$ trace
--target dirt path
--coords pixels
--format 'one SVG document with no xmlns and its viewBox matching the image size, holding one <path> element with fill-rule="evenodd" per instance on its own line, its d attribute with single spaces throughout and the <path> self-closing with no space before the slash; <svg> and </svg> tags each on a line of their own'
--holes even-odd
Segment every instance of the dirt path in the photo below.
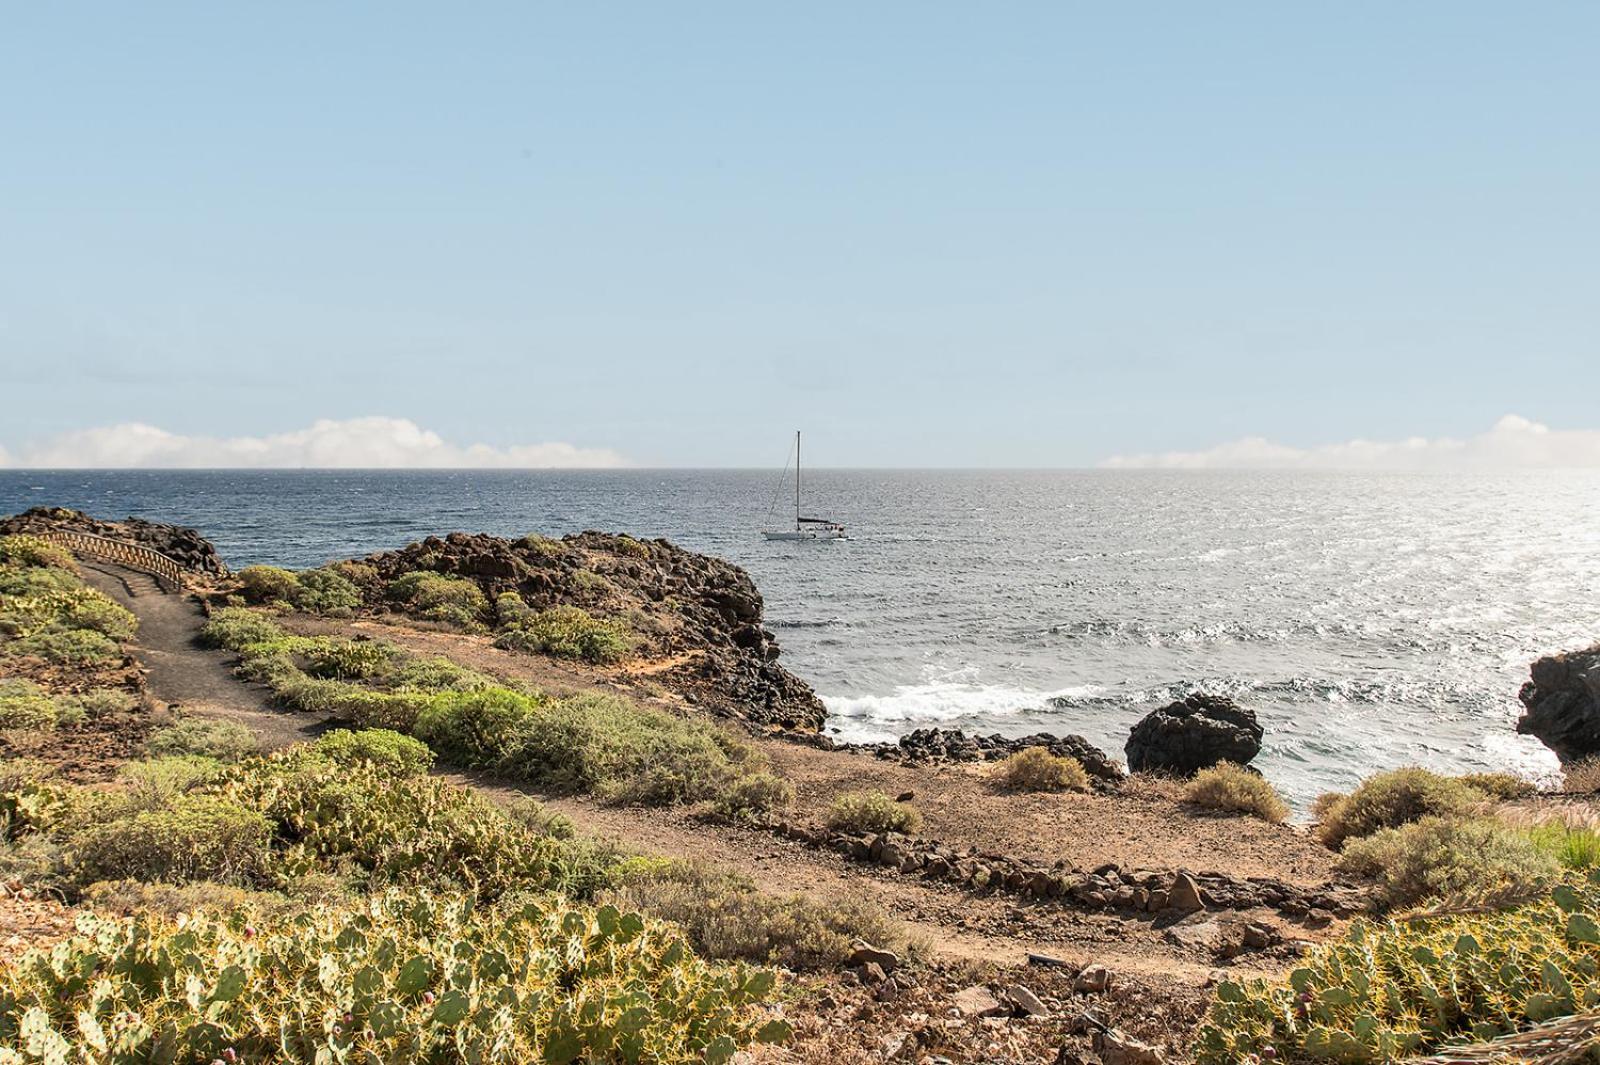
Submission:
<svg viewBox="0 0 1600 1065">
<path fill-rule="evenodd" d="M 707 823 L 687 810 L 606 806 L 584 799 L 554 797 L 476 774 L 444 773 L 449 778 L 504 802 L 529 795 L 569 817 L 586 834 L 607 838 L 632 851 L 676 857 L 700 857 L 741 873 L 767 894 L 804 895 L 825 902 L 861 897 L 892 913 L 937 954 L 968 961 L 1020 966 L 1029 952 L 1053 955 L 1080 964 L 1097 962 L 1149 976 L 1202 982 L 1217 964 L 1206 951 L 1173 943 L 1156 920 L 1124 917 L 1002 895 L 982 895 L 852 862 L 837 854 L 757 830 Z M 202 647 L 196 639 L 205 614 L 190 596 L 163 593 L 148 576 L 105 563 L 85 564 L 88 580 L 139 616 L 137 647 L 153 695 L 188 712 L 231 719 L 253 730 L 264 747 L 275 748 L 313 738 L 331 724 L 328 720 L 271 707 L 266 690 L 236 677 L 231 654 Z M 913 786 L 933 800 L 941 828 L 957 829 L 959 796 L 965 791 L 971 817 L 971 782 L 959 771 L 920 771 L 772 742 L 774 761 L 795 777 L 803 799 L 821 801 L 840 784 Z M 1060 846 L 1063 826 L 1074 839 L 1080 820 L 1101 821 L 1101 832 L 1084 834 L 1105 844 L 1102 799 L 1077 797 L 1096 804 L 1074 817 L 1059 809 L 1010 808 L 1037 845 Z M 406 641 L 416 649 L 440 654 L 463 650 L 457 637 L 414 632 Z M 1138 839 L 1151 831 L 1159 811 L 1142 811 L 1130 833 Z M 1255 919 L 1276 923 L 1276 914 L 1256 911 L 1219 917 L 1225 924 Z M 1224 832 L 1218 831 L 1201 850 L 1222 849 Z M 999 796 L 984 801 L 1005 817 Z M 1051 822 L 1056 827 L 1041 840 L 1039 829 Z"/>
<path fill-rule="evenodd" d="M 325 719 L 272 707 L 266 688 L 244 682 L 233 673 L 233 655 L 201 646 L 196 637 L 206 618 L 200 604 L 189 595 L 164 592 L 150 575 L 108 563 L 83 561 L 79 566 L 88 582 L 137 615 L 140 624 L 133 649 L 146 670 L 149 690 L 157 700 L 190 713 L 233 720 L 253 730 L 264 747 L 275 748 L 314 738 L 329 725 Z"/>
</svg>

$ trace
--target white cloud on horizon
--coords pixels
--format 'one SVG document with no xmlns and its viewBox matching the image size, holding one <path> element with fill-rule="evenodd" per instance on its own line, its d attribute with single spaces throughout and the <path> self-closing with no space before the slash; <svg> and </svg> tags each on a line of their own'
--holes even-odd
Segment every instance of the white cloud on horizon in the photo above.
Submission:
<svg viewBox="0 0 1600 1065">
<path fill-rule="evenodd" d="M 10 451 L 0 446 L 0 467 L 13 468 L 554 468 L 562 467 L 605 468 L 629 465 L 625 457 L 608 448 L 581 448 L 568 443 L 550 442 L 497 448 L 482 444 L 456 445 L 406 419 L 375 416 L 341 420 L 321 419 L 307 428 L 263 436 L 215 437 L 181 435 L 136 422 L 73 431 Z"/>
<path fill-rule="evenodd" d="M 1199 451 L 1116 455 L 1101 463 L 1102 468 L 1215 469 L 1238 468 L 1275 469 L 1465 470 L 1472 469 L 1600 468 L 1600 430 L 1556 430 L 1517 415 L 1505 415 L 1487 432 L 1465 439 L 1412 437 L 1396 441 L 1356 440 L 1301 449 L 1256 437 L 1242 438 Z"/>
</svg>

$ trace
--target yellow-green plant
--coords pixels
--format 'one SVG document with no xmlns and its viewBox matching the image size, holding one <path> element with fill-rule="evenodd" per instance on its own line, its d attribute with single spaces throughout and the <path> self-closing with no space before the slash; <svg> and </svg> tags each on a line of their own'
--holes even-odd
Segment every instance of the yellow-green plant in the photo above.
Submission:
<svg viewBox="0 0 1600 1065">
<path fill-rule="evenodd" d="M 543 653 L 558 657 L 571 658 L 598 664 L 608 664 L 620 661 L 632 654 L 636 644 L 636 636 L 626 624 L 614 619 L 598 618 L 577 606 L 561 605 L 522 617 L 514 621 L 497 636 L 496 645 L 506 649 Z"/>
<path fill-rule="evenodd" d="M 1284 983 L 1224 981 L 1220 986 L 1193 1048 L 1199 1065 L 1238 1065 L 1268 1060 L 1382 1063 L 1456 1043 L 1492 1039 L 1550 1019 L 1600 1007 L 1600 887 L 1591 880 L 1557 887 L 1548 898 L 1513 910 L 1372 924 L 1358 921 L 1342 939 L 1316 947 Z"/>
<path fill-rule="evenodd" d="M 416 890 L 385 893 L 356 906 L 320 907 L 286 921 L 258 926 L 249 910 L 189 915 L 175 922 L 151 916 L 120 919 L 84 915 L 77 935 L 50 951 L 35 951 L 0 972 L 0 1054 L 12 1061 L 205 1061 L 490 1063 L 649 1062 L 664 1065 L 728 1061 L 742 1044 L 788 1039 L 788 1025 L 763 1018 L 757 1006 L 775 987 L 771 970 L 716 969 L 697 959 L 672 929 L 611 907 L 592 909 L 552 900 L 499 909 L 477 907 L 468 899 Z"/>
<path fill-rule="evenodd" d="M 1278 824 L 1287 818 L 1289 809 L 1270 783 L 1260 775 L 1240 766 L 1225 762 L 1199 771 L 1184 788 L 1185 801 L 1209 808 L 1248 814 Z"/>
<path fill-rule="evenodd" d="M 922 820 L 920 813 L 908 803 L 897 802 L 881 791 L 871 790 L 847 793 L 837 796 L 829 806 L 825 820 L 827 827 L 833 830 L 858 834 L 892 832 L 914 833 L 920 828 Z"/>
<path fill-rule="evenodd" d="M 237 575 L 244 598 L 253 603 L 294 602 L 300 593 L 300 582 L 293 572 L 279 567 L 267 565 L 254 565 L 243 568 Z"/>
<path fill-rule="evenodd" d="M 405 574 L 389 583 L 384 590 L 387 597 L 404 605 L 408 611 L 426 619 L 443 622 L 462 628 L 477 629 L 488 610 L 488 600 L 476 584 L 467 579 L 449 576 L 428 570 L 417 570 Z"/>
<path fill-rule="evenodd" d="M 1042 747 L 1029 747 L 1010 756 L 996 766 L 994 775 L 1002 787 L 1018 791 L 1087 791 L 1089 786 L 1088 776 L 1082 765 L 1074 758 L 1054 755 Z"/>
<path fill-rule="evenodd" d="M 1319 822 L 1316 835 L 1329 847 L 1337 850 L 1349 839 L 1363 837 L 1385 828 L 1393 828 L 1431 816 L 1449 817 L 1464 815 L 1487 800 L 1486 794 L 1456 778 L 1445 777 L 1422 768 L 1413 766 L 1376 774 L 1367 778 L 1349 796 L 1325 796 L 1318 800 Z"/>
</svg>

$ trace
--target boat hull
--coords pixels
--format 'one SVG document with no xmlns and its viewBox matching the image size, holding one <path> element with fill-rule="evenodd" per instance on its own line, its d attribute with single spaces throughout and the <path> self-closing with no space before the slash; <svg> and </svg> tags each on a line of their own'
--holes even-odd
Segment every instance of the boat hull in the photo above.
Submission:
<svg viewBox="0 0 1600 1065">
<path fill-rule="evenodd" d="M 762 532 L 766 539 L 774 541 L 835 541 L 844 540 L 848 538 L 843 532 L 827 531 L 782 531 L 766 530 Z"/>
</svg>

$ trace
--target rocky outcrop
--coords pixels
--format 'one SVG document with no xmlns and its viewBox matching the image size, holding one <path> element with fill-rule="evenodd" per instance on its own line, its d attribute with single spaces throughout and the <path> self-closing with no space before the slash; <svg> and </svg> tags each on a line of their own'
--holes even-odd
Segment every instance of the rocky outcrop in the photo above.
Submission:
<svg viewBox="0 0 1600 1065">
<path fill-rule="evenodd" d="M 994 734 L 987 736 L 969 736 L 960 730 L 931 727 L 914 730 L 893 743 L 837 745 L 841 749 L 870 753 L 880 758 L 910 764 L 936 764 L 950 762 L 998 761 L 1029 747 L 1043 747 L 1052 754 L 1076 759 L 1092 777 L 1101 782 L 1112 783 L 1122 780 L 1124 775 L 1119 765 L 1081 735 L 1060 736 L 1044 733 L 1012 738 Z"/>
<path fill-rule="evenodd" d="M 1194 693 L 1182 700 L 1151 712 L 1134 727 L 1125 747 L 1129 771 L 1152 771 L 1188 775 L 1223 761 L 1244 765 L 1260 752 L 1263 733 L 1254 713 L 1225 697 Z"/>
<path fill-rule="evenodd" d="M 43 532 L 53 530 L 71 530 L 141 544 L 164 555 L 189 572 L 212 576 L 227 576 L 228 570 L 214 546 L 195 529 L 130 517 L 120 522 L 98 520 L 82 512 L 65 508 L 35 507 L 23 513 L 0 520 L 0 535 Z"/>
<path fill-rule="evenodd" d="M 1562 763 L 1569 763 L 1600 754 L 1600 644 L 1584 650 L 1564 653 L 1540 658 L 1531 665 L 1531 678 L 1520 690 L 1519 697 L 1526 711 L 1516 724 L 1516 732 L 1535 736 L 1555 753 Z"/>
<path fill-rule="evenodd" d="M 383 584 L 411 571 L 428 570 L 474 581 L 492 601 L 502 592 L 513 591 L 534 611 L 573 605 L 598 616 L 624 620 L 639 640 L 640 656 L 655 663 L 649 677 L 703 709 L 760 726 L 813 730 L 821 725 L 826 710 L 809 685 L 776 663 L 781 651 L 772 633 L 763 626 L 763 599 L 746 571 L 730 563 L 680 548 L 665 540 L 648 541 L 591 531 L 558 540 L 536 536 L 514 540 L 479 534 L 451 533 L 360 560 L 375 570 L 379 601 Z"/>
</svg>

